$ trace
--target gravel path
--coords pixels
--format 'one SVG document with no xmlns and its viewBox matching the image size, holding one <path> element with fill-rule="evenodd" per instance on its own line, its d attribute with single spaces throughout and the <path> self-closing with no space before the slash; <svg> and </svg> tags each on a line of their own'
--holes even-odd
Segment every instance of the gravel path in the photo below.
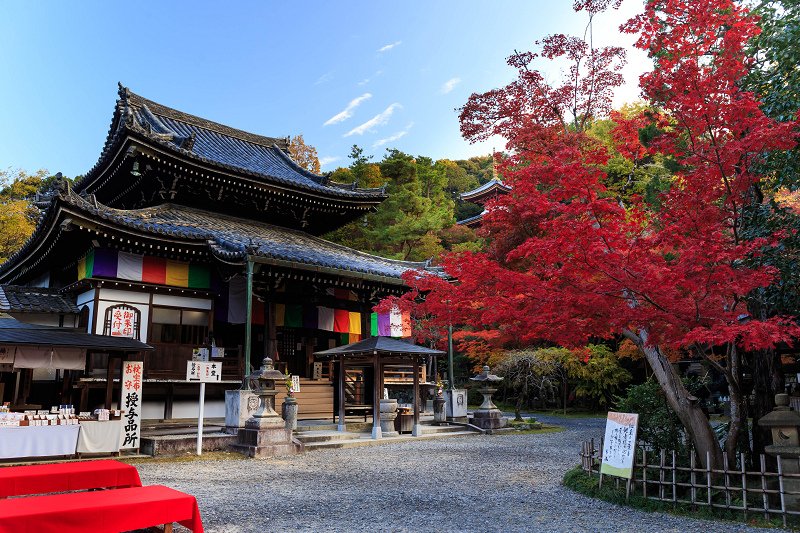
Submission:
<svg viewBox="0 0 800 533">
<path fill-rule="evenodd" d="M 319 450 L 301 455 L 258 460 L 206 461 L 137 465 L 144 484 L 162 484 L 196 495 L 207 533 L 234 533 L 278 531 L 503 532 L 531 531 L 552 532 L 606 531 L 611 532 L 653 532 L 668 531 L 727 532 L 768 531 L 736 523 L 702 521 L 628 509 L 583 497 L 559 485 L 564 472 L 578 464 L 579 440 L 603 435 L 605 419 L 563 419 L 540 416 L 539 421 L 565 426 L 565 432 L 542 435 L 501 435 L 452 438 L 335 450 Z"/>
</svg>

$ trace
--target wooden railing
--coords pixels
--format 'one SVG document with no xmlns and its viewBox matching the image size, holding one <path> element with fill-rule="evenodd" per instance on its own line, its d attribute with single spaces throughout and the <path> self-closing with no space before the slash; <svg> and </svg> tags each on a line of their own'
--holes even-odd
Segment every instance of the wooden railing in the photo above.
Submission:
<svg viewBox="0 0 800 533">
<path fill-rule="evenodd" d="M 740 454 L 735 465 L 729 465 L 726 456 L 721 470 L 701 466 L 694 451 L 690 452 L 688 460 L 681 461 L 675 451 L 654 453 L 641 448 L 640 455 L 634 463 L 634 473 L 626 495 L 640 490 L 645 499 L 671 503 L 673 508 L 686 505 L 739 512 L 746 518 L 750 514 L 762 514 L 767 521 L 774 515 L 782 516 L 783 526 L 787 526 L 787 517 L 800 516 L 800 511 L 788 509 L 787 500 L 800 501 L 800 473 L 789 473 L 788 471 L 800 472 L 800 458 L 778 457 L 777 472 L 767 471 L 765 454 L 760 454 L 760 466 L 758 470 L 748 471 L 745 454 Z M 602 459 L 603 439 L 599 440 L 599 447 L 595 447 L 595 440 L 581 442 L 581 469 L 590 474 L 600 474 Z M 706 459 L 706 464 L 710 464 L 710 453 Z"/>
</svg>

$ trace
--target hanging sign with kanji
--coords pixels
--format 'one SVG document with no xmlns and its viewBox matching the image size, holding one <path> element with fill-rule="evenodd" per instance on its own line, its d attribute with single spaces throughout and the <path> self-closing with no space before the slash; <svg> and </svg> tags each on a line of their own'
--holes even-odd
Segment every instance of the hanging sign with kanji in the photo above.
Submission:
<svg viewBox="0 0 800 533">
<path fill-rule="evenodd" d="M 608 415 L 602 455 L 602 461 L 600 473 L 630 479 L 632 478 L 638 427 L 638 414 L 609 412 Z"/>
<path fill-rule="evenodd" d="M 202 382 L 217 382 L 221 381 L 221 376 L 222 362 L 187 361 L 187 381 Z"/>
<path fill-rule="evenodd" d="M 122 366 L 121 397 L 120 409 L 124 411 L 123 420 L 123 441 L 120 449 L 139 449 L 141 418 L 143 371 L 143 361 L 125 361 Z"/>
<path fill-rule="evenodd" d="M 133 338 L 134 336 L 134 321 L 135 311 L 124 307 L 113 309 L 111 320 L 110 336 Z"/>
</svg>

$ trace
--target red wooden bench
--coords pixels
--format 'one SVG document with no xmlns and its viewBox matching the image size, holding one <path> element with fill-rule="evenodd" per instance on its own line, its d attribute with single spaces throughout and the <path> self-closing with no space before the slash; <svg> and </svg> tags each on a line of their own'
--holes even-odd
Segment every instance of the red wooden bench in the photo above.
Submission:
<svg viewBox="0 0 800 533">
<path fill-rule="evenodd" d="M 7 467 L 0 468 L 0 498 L 71 491 L 110 488 L 141 487 L 140 477 L 136 467 L 112 460 L 102 460 L 98 461 L 75 462 L 39 465 Z"/>
<path fill-rule="evenodd" d="M 173 522 L 177 522 L 196 533 L 203 533 L 202 524 L 196 500 L 193 496 L 159 485 L 125 488 L 113 490 L 33 496 L 0 500 L 0 533 L 116 533 L 164 525 L 165 533 L 171 533 Z"/>
</svg>

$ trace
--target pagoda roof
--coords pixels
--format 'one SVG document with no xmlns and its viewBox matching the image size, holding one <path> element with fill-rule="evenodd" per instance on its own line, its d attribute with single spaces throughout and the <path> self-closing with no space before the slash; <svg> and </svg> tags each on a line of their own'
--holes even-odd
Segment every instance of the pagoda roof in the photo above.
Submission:
<svg viewBox="0 0 800 533">
<path fill-rule="evenodd" d="M 462 225 L 468 227 L 472 229 L 476 229 L 482 224 L 483 217 L 486 212 L 486 209 L 479 214 L 456 222 L 458 225 Z"/>
<path fill-rule="evenodd" d="M 266 184 L 272 184 L 299 192 L 307 191 L 317 196 L 378 203 L 387 197 L 383 188 L 364 189 L 331 181 L 328 176 L 315 174 L 301 167 L 288 156 L 289 139 L 257 135 L 230 127 L 170 108 L 135 94 L 120 84 L 114 115 L 101 156 L 92 169 L 74 185 L 75 190 L 93 192 L 106 171 L 129 137 L 142 140 L 170 154 Z"/>
<path fill-rule="evenodd" d="M 476 203 L 483 203 L 490 198 L 498 194 L 505 194 L 511 191 L 513 189 L 506 185 L 500 180 L 494 177 L 493 179 L 473 190 L 460 194 L 461 200 Z"/>
<path fill-rule="evenodd" d="M 67 314 L 78 314 L 79 310 L 75 302 L 61 294 L 55 289 L 39 287 L 31 287 L 4 285 L 0 287 L 0 311 L 8 313 L 44 313 Z"/>
<path fill-rule="evenodd" d="M 290 267 L 324 269 L 334 269 L 336 273 L 354 276 L 358 273 L 386 278 L 394 278 L 394 283 L 399 283 L 403 272 L 428 268 L 428 263 L 394 260 L 372 255 L 330 242 L 302 231 L 273 225 L 267 223 L 170 203 L 147 208 L 128 210 L 115 209 L 98 203 L 94 196 L 81 196 L 62 183 L 37 229 L 27 242 L 0 267 L 0 279 L 18 279 L 9 273 L 13 269 L 29 270 L 31 263 L 38 263 L 55 246 L 54 241 L 66 227 L 76 224 L 81 225 L 80 219 L 88 221 L 89 225 L 128 234 L 138 234 L 144 237 L 204 245 L 212 256 L 227 263 L 242 264 L 250 257 L 264 258 L 263 262 L 272 262 Z M 440 274 L 435 268 L 427 269 Z"/>
</svg>

